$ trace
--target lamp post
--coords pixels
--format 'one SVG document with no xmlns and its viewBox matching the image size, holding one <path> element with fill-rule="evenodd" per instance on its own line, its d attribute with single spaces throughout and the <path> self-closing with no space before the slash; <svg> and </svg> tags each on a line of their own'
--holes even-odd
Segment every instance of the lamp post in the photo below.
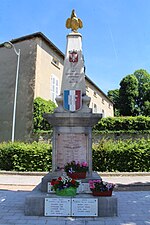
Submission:
<svg viewBox="0 0 150 225">
<path fill-rule="evenodd" d="M 11 141 L 14 142 L 15 132 L 16 116 L 16 106 L 17 100 L 18 84 L 18 77 L 19 73 L 20 59 L 20 49 L 17 51 L 14 45 L 10 42 L 6 42 L 5 41 L 4 46 L 9 49 L 13 48 L 14 51 L 17 56 L 17 64 L 16 73 L 15 88 L 14 101 L 13 110 L 13 114 L 12 129 L 12 134 Z"/>
</svg>

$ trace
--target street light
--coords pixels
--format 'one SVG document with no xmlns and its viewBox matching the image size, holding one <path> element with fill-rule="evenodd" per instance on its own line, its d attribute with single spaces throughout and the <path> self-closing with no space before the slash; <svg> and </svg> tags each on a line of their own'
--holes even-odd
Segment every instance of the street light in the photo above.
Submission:
<svg viewBox="0 0 150 225">
<path fill-rule="evenodd" d="M 17 51 L 14 45 L 10 42 L 5 42 L 4 44 L 4 48 L 5 47 L 9 49 L 13 48 L 15 53 L 17 56 L 17 63 L 16 74 L 15 89 L 14 99 L 13 112 L 13 116 L 12 131 L 12 137 L 11 139 L 13 143 L 14 141 L 15 131 L 16 115 L 16 105 L 17 99 L 18 83 L 19 68 L 20 62 L 20 49 Z"/>
</svg>

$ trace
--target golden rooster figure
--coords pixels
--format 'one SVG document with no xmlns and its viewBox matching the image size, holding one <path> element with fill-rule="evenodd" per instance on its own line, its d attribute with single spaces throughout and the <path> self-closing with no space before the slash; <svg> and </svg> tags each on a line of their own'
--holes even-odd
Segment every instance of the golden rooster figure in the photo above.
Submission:
<svg viewBox="0 0 150 225">
<path fill-rule="evenodd" d="M 68 18 L 66 22 L 66 26 L 69 30 L 71 28 L 73 32 L 79 32 L 77 30 L 78 28 L 82 28 L 83 27 L 83 23 L 82 23 L 81 19 L 77 18 L 74 8 L 72 11 L 71 18 Z"/>
</svg>

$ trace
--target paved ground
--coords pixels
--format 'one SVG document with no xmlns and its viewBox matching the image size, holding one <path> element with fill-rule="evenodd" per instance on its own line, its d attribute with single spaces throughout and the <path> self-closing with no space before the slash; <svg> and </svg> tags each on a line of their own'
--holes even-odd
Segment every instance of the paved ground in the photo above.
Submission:
<svg viewBox="0 0 150 225">
<path fill-rule="evenodd" d="M 0 225 L 12 224 L 15 225 L 37 225 L 41 224 L 52 225 L 150 225 L 150 189 L 147 191 L 115 191 L 114 194 L 118 199 L 118 217 L 108 218 L 64 218 L 60 217 L 58 218 L 50 217 L 46 217 L 24 216 L 24 203 L 26 195 L 31 192 L 26 190 L 32 190 L 34 186 L 40 182 L 42 175 L 38 176 L 20 175 L 14 175 L 10 174 L 8 175 L 4 174 L 0 174 Z M 110 176 L 105 174 L 101 176 L 105 180 L 116 183 L 121 184 L 132 184 L 139 183 L 143 185 L 147 185 L 150 181 L 150 176 L 149 174 L 145 176 L 144 175 L 130 176 L 119 175 L 117 176 Z"/>
</svg>

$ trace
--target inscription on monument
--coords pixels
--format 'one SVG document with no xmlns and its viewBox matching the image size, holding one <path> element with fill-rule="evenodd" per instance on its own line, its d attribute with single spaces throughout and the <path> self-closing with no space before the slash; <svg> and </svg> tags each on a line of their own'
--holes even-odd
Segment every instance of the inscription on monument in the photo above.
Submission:
<svg viewBox="0 0 150 225">
<path fill-rule="evenodd" d="M 92 193 L 89 186 L 89 183 L 84 183 L 80 182 L 80 184 L 78 188 L 77 189 L 77 193 Z M 79 181 L 79 180 L 78 179 L 78 181 Z"/>
<path fill-rule="evenodd" d="M 75 199 L 76 198 L 72 199 L 72 216 L 98 216 L 98 199 L 94 198 L 95 199 L 91 198 L 79 198 Z"/>
<path fill-rule="evenodd" d="M 71 216 L 71 199 L 67 198 L 45 198 L 45 216 Z"/>
<path fill-rule="evenodd" d="M 63 168 L 66 163 L 72 161 L 72 160 L 79 161 L 87 161 L 87 136 L 84 134 L 77 134 L 63 133 L 65 134 L 60 134 L 58 135 L 57 148 L 57 158 L 56 160 L 58 169 L 59 168 Z"/>
<path fill-rule="evenodd" d="M 72 72 L 70 72 L 66 73 L 67 78 L 70 84 L 71 83 L 79 83 L 81 77 L 80 73 L 73 72 L 75 71 L 75 67 L 73 67 L 72 70 Z"/>
</svg>

